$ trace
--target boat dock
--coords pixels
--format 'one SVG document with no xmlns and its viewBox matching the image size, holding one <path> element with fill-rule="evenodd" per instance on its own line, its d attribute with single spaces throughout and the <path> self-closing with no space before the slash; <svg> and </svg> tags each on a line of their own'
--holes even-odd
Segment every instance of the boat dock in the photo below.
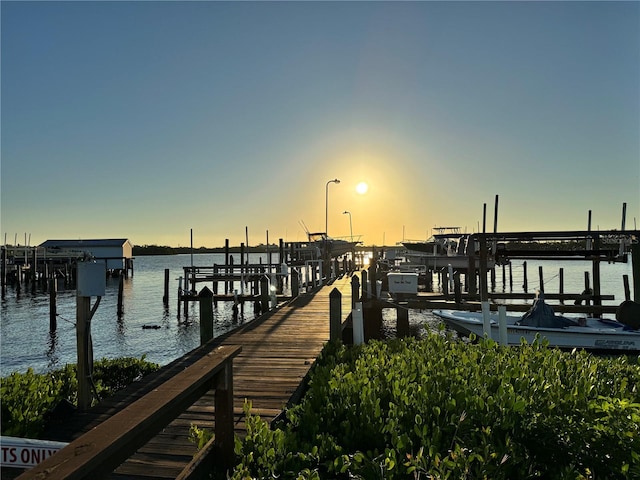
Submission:
<svg viewBox="0 0 640 480">
<path fill-rule="evenodd" d="M 331 335 L 330 319 L 338 317 L 341 325 L 351 311 L 352 305 L 351 293 L 353 277 L 345 275 L 328 284 L 320 286 L 313 291 L 299 296 L 280 308 L 274 309 L 257 319 L 221 337 L 211 340 L 204 345 L 83 413 L 70 415 L 44 435 L 47 439 L 76 442 L 22 475 L 19 479 L 46 478 L 65 478 L 72 475 L 72 462 L 79 461 L 72 453 L 87 438 L 94 442 L 108 442 L 105 438 L 82 437 L 85 435 L 102 435 L 99 431 L 100 424 L 136 408 L 134 403 L 162 389 L 162 385 L 185 372 L 193 365 L 223 349 L 230 352 L 226 361 L 232 361 L 232 403 L 233 431 L 241 437 L 246 433 L 244 407 L 246 401 L 252 404 L 251 412 L 271 423 L 291 402 L 295 402 L 303 392 L 306 376 L 323 347 Z M 217 389 L 208 389 L 202 397 L 164 425 L 157 424 L 157 432 L 113 471 L 109 478 L 126 479 L 173 478 L 191 478 L 191 472 L 200 468 L 192 463 L 197 446 L 189 440 L 190 425 L 194 424 L 202 428 L 216 428 L 214 417 Z M 98 451 L 80 469 L 93 467 L 89 470 L 99 475 L 107 472 L 99 464 Z M 123 422 L 120 432 L 106 431 L 103 435 L 117 437 L 126 435 L 127 424 Z M 73 461 L 63 454 L 64 450 L 70 450 Z M 157 402 L 166 402 L 170 393 Z M 336 311 L 336 298 L 340 304 Z"/>
</svg>

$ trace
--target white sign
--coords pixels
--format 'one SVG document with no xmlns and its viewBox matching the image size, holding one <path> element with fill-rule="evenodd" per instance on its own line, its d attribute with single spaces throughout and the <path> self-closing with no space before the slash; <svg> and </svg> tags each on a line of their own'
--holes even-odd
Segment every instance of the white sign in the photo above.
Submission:
<svg viewBox="0 0 640 480">
<path fill-rule="evenodd" d="M 64 442 L 31 439 L 14 437 L 2 436 L 0 439 L 0 446 L 2 451 L 0 463 L 2 467 L 29 468 L 34 466 L 51 456 L 68 444 Z"/>
</svg>

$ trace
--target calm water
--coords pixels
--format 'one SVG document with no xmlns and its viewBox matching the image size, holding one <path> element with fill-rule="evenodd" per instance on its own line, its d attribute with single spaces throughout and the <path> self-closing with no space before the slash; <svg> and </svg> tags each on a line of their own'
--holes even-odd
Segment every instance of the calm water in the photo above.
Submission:
<svg viewBox="0 0 640 480">
<path fill-rule="evenodd" d="M 94 359 L 145 355 L 148 360 L 164 365 L 199 346 L 199 315 L 197 303 L 190 303 L 189 316 L 183 314 L 178 317 L 177 300 L 178 278 L 183 272 L 182 268 L 191 264 L 191 255 L 137 256 L 134 262 L 134 275 L 124 281 L 124 313 L 120 319 L 116 315 L 118 279 L 108 279 L 106 292 L 92 321 L 92 332 Z M 76 362 L 75 312 L 76 302 L 75 290 L 59 291 L 57 304 L 58 324 L 55 334 L 49 333 L 49 296 L 45 293 L 32 294 L 24 288 L 19 297 L 10 286 L 5 299 L 1 302 L 0 377 L 16 371 L 24 372 L 29 366 L 39 373 Z M 545 292 L 559 292 L 559 268 L 564 268 L 565 293 L 580 293 L 584 287 L 584 271 L 591 271 L 591 262 L 577 261 L 566 262 L 542 261 L 527 261 L 528 291 L 533 292 L 538 286 L 538 266 L 543 265 Z M 602 293 L 615 295 L 615 301 L 603 303 L 618 304 L 624 299 L 624 293 L 622 276 L 626 274 L 632 282 L 631 264 L 603 264 L 601 268 Z M 254 318 L 253 309 L 247 304 L 244 314 L 234 323 L 232 319 L 232 302 L 219 302 L 214 312 L 215 335 L 223 334 L 236 326 L 250 321 Z M 194 266 L 205 266 L 224 263 L 224 254 L 195 254 Z M 414 327 L 420 324 L 434 325 L 438 320 L 428 312 L 411 311 L 410 322 Z M 522 291 L 524 269 L 521 260 L 512 264 L 513 291 Z M 170 271 L 169 305 L 166 309 L 162 303 L 164 272 L 167 267 Z M 266 255 L 250 254 L 250 263 L 266 263 Z M 502 291 L 502 270 L 497 270 L 496 290 Z M 395 310 L 385 310 L 385 317 L 391 324 L 395 319 Z M 144 325 L 160 326 L 158 329 L 142 329 Z M 509 280 L 507 276 L 505 291 L 509 291 Z"/>
</svg>

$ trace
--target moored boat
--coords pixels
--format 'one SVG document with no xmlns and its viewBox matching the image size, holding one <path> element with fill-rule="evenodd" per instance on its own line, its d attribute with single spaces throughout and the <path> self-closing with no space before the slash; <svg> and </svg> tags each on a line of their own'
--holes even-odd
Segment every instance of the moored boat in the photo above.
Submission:
<svg viewBox="0 0 640 480">
<path fill-rule="evenodd" d="M 556 315 L 551 307 L 541 298 L 536 299 L 532 308 L 523 315 L 506 315 L 504 321 L 508 345 L 520 345 L 523 340 L 532 344 L 536 339 L 547 340 L 550 346 L 565 349 L 579 348 L 593 351 L 615 353 L 633 353 L 640 352 L 640 330 L 618 320 L 588 317 L 574 318 Z M 464 336 L 473 334 L 483 338 L 485 330 L 484 314 L 479 312 L 448 310 L 434 310 L 433 314 L 441 318 L 448 326 Z M 500 339 L 500 320 L 498 312 L 489 312 L 490 337 L 496 340 Z"/>
<path fill-rule="evenodd" d="M 462 233 L 460 227 L 434 227 L 435 233 L 427 241 L 403 241 L 402 244 L 406 250 L 403 255 L 410 264 L 426 266 L 428 270 L 436 270 L 450 266 L 455 270 L 463 271 L 469 269 L 470 264 L 469 255 L 471 247 L 475 253 L 478 247 L 468 234 Z M 493 257 L 487 258 L 486 267 L 492 268 L 496 265 Z M 477 256 L 474 260 L 474 269 L 480 269 L 480 260 Z"/>
</svg>

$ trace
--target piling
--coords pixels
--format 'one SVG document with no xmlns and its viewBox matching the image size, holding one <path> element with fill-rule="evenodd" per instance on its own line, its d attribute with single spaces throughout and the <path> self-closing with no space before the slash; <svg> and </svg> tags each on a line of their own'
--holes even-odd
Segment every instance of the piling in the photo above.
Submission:
<svg viewBox="0 0 640 480">
<path fill-rule="evenodd" d="M 538 267 L 539 281 L 539 288 L 541 293 L 544 293 L 544 282 L 543 267 L 541 266 Z"/>
<path fill-rule="evenodd" d="M 170 273 L 169 269 L 165 269 L 164 272 L 164 288 L 163 303 L 165 307 L 167 307 L 169 302 L 169 273 Z"/>
<path fill-rule="evenodd" d="M 1 256 L 0 263 L 1 261 L 0 270 L 1 298 L 4 299 L 6 294 L 6 273 L 7 255 L 7 251 L 4 245 L 1 250 Z"/>
<path fill-rule="evenodd" d="M 57 283 L 55 277 L 55 272 L 52 272 L 52 278 L 49 285 L 50 301 L 50 331 L 52 332 L 56 331 L 57 327 L 57 308 L 56 304 L 57 300 Z"/>
<path fill-rule="evenodd" d="M 351 304 L 352 302 L 351 308 L 355 310 L 355 304 L 359 301 L 360 295 L 360 281 L 358 276 L 357 275 L 353 275 L 351 281 Z"/>
<path fill-rule="evenodd" d="M 396 309 L 397 318 L 396 329 L 396 336 L 399 338 L 405 337 L 409 335 L 409 311 L 406 307 L 397 306 Z"/>
<path fill-rule="evenodd" d="M 124 312 L 123 305 L 123 297 L 124 281 L 124 277 L 121 275 L 119 278 L 118 294 L 117 303 L 117 316 L 120 317 L 122 316 Z"/>
<path fill-rule="evenodd" d="M 623 275 L 623 283 L 624 289 L 625 301 L 630 301 L 631 299 L 631 295 L 629 281 L 628 275 L 624 274 L 626 275 Z"/>
<path fill-rule="evenodd" d="M 341 310 L 342 302 L 342 295 L 338 289 L 334 288 L 329 294 L 330 308 L 330 340 L 339 340 L 342 336 L 342 308 Z"/>
<path fill-rule="evenodd" d="M 633 282 L 633 301 L 640 303 L 640 243 L 636 243 L 631 245 L 632 268 Z"/>
<path fill-rule="evenodd" d="M 213 296 L 213 292 L 206 286 L 198 293 L 200 322 L 200 344 L 203 345 L 213 338 L 213 301 L 212 303 Z"/>
<path fill-rule="evenodd" d="M 79 411 L 86 411 L 91 405 L 91 398 L 89 378 L 91 374 L 90 363 L 91 348 L 90 345 L 90 305 L 91 297 L 77 295 L 76 300 L 77 309 L 76 316 L 77 363 L 77 407 Z"/>
<path fill-rule="evenodd" d="M 261 303 L 261 307 L 263 314 L 269 310 L 269 277 L 265 275 L 260 278 L 260 286 L 261 291 L 260 293 Z"/>
</svg>

